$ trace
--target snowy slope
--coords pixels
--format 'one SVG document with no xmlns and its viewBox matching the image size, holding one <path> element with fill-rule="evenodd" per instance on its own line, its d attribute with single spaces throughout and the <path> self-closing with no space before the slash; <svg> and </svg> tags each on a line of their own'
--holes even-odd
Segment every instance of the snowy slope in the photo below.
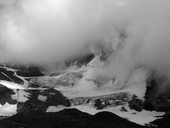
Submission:
<svg viewBox="0 0 170 128">
<path fill-rule="evenodd" d="M 18 100 L 16 101 L 22 103 L 21 107 L 26 107 L 25 104 L 30 102 L 36 105 L 38 104 L 34 102 L 39 102 L 46 106 L 46 112 L 57 112 L 64 109 L 69 108 L 76 108 L 82 111 L 87 113 L 94 114 L 101 111 L 107 111 L 111 112 L 136 123 L 144 125 L 158 118 L 157 116 L 163 115 L 165 113 L 160 112 L 141 110 L 142 111 L 133 110 L 129 107 L 129 103 L 132 99 L 133 96 L 135 96 L 143 102 L 146 90 L 146 84 L 145 80 L 147 76 L 147 72 L 143 68 L 139 68 L 132 72 L 130 76 L 123 86 L 120 80 L 116 78 L 113 78 L 106 74 L 99 73 L 107 66 L 107 62 L 101 61 L 99 56 L 97 56 L 85 65 L 78 66 L 74 63 L 68 67 L 58 73 L 58 72 L 50 74 L 44 76 L 34 77 L 26 77 L 20 76 L 15 73 L 14 72 L 15 76 L 23 80 L 25 84 L 20 84 L 9 81 L 4 80 L 0 80 L 0 84 L 10 89 L 15 90 L 16 95 L 11 98 Z M 54 94 L 55 91 L 47 89 L 55 89 L 56 91 L 60 91 L 63 95 L 69 99 L 71 103 L 71 107 L 60 105 L 56 105 L 53 99 L 48 100 L 50 96 Z M 6 104 L 0 106 L 0 115 L 9 114 L 15 114 L 17 108 L 16 104 L 14 105 Z M 30 99 L 35 98 L 33 97 L 38 97 L 33 103 Z M 15 72 L 12 68 L 5 68 L 8 70 Z M 101 104 L 95 105 L 98 101 L 102 101 Z M 125 94 L 125 98 L 122 98 L 121 94 Z M 81 103 L 75 103 L 80 101 L 84 101 Z M 37 105 L 36 109 L 40 109 Z M 48 97 L 47 93 L 50 93 Z M 55 100 L 55 94 L 54 97 Z"/>
</svg>

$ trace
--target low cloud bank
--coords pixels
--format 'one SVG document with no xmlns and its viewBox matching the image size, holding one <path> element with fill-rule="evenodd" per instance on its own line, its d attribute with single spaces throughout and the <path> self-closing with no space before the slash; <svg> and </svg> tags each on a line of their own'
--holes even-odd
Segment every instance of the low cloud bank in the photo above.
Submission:
<svg viewBox="0 0 170 128">
<path fill-rule="evenodd" d="M 82 55 L 91 52 L 97 54 L 102 49 L 109 52 L 109 66 L 100 72 L 112 76 L 116 76 L 124 83 L 136 68 L 143 67 L 142 70 L 153 69 L 168 75 L 169 77 L 170 53 L 170 9 L 169 10 L 170 0 L 1 0 L 0 3 L 0 62 L 23 63 L 34 63 L 38 64 L 55 63 L 60 62 L 74 56 Z M 146 72 L 142 77 L 146 77 Z"/>
</svg>

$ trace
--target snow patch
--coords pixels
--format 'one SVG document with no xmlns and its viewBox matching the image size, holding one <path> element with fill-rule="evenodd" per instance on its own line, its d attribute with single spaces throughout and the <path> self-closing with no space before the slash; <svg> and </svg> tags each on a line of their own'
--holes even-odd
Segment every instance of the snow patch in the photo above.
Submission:
<svg viewBox="0 0 170 128">
<path fill-rule="evenodd" d="M 11 82 L 6 81 L 2 80 L 0 80 L 0 84 L 1 84 L 7 87 L 7 88 L 14 89 L 24 89 L 26 88 L 22 86 L 22 85 Z"/>
<path fill-rule="evenodd" d="M 58 112 L 64 109 L 64 107 L 62 106 L 49 106 L 46 111 L 47 112 Z"/>
<path fill-rule="evenodd" d="M 3 105 L 0 105 L 0 115 L 3 116 L 10 116 L 17 113 L 17 104 L 13 105 L 7 103 Z"/>
<path fill-rule="evenodd" d="M 38 100 L 45 102 L 47 99 L 47 97 L 42 95 L 39 95 L 38 98 Z"/>
<path fill-rule="evenodd" d="M 157 119 L 159 119 L 158 115 L 159 116 L 161 116 L 165 114 L 164 112 L 148 111 L 144 110 L 140 112 L 138 112 L 134 110 L 132 110 L 126 107 L 127 112 L 123 111 L 121 111 L 121 107 L 123 106 L 114 107 L 100 110 L 96 110 L 96 109 L 90 106 L 86 105 L 78 105 L 80 106 L 75 106 L 71 108 L 75 108 L 83 112 L 85 112 L 93 115 L 99 112 L 106 111 L 113 113 L 123 118 L 128 119 L 128 120 L 141 125 L 145 125 L 148 124 L 153 121 Z"/>
<path fill-rule="evenodd" d="M 17 101 L 20 102 L 27 102 L 25 101 L 29 100 L 29 98 L 31 94 L 23 90 L 19 90 L 18 92 L 18 96 Z"/>
</svg>

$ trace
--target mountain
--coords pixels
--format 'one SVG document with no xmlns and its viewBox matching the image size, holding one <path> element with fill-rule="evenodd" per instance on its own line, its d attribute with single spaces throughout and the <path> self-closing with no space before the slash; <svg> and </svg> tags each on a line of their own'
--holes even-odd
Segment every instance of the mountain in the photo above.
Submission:
<svg viewBox="0 0 170 128">
<path fill-rule="evenodd" d="M 157 98 L 153 95 L 158 84 L 162 84 L 156 76 L 150 76 L 146 82 L 141 81 L 137 82 L 135 80 L 141 77 L 142 70 L 137 70 L 131 80 L 126 86 L 122 87 L 114 85 L 116 81 L 116 78 L 112 78 L 105 75 L 98 75 L 97 77 L 93 77 L 93 72 L 100 70 L 107 64 L 108 56 L 105 54 L 100 56 L 89 55 L 73 59 L 66 62 L 62 68 L 55 71 L 45 71 L 42 67 L 34 66 L 13 65 L 1 64 L 0 71 L 0 113 L 1 117 L 0 124 L 1 128 L 13 128 L 22 127 L 26 128 L 47 127 L 51 128 L 56 127 L 65 128 L 69 127 L 88 128 L 108 128 L 113 127 L 124 128 L 156 127 L 166 127 L 166 125 L 159 124 L 159 122 L 163 122 L 169 119 L 168 113 L 169 109 L 168 99 L 164 102 Z M 161 107 L 154 103 L 159 101 Z"/>
</svg>

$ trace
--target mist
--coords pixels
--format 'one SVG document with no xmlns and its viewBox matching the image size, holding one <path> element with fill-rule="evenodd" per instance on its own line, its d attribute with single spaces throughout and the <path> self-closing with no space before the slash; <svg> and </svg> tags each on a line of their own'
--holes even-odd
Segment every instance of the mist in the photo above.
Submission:
<svg viewBox="0 0 170 128">
<path fill-rule="evenodd" d="M 58 63 L 66 60 L 72 57 L 84 55 L 90 53 L 97 55 L 102 50 L 108 52 L 107 66 L 99 71 L 97 71 L 93 74 L 101 74 L 106 75 L 112 78 L 117 77 L 119 82 L 125 83 L 134 72 L 138 69 L 142 70 L 142 75 L 140 79 L 145 79 L 149 68 L 149 70 L 153 69 L 164 74 L 169 74 L 170 56 L 170 35 L 169 37 L 170 30 L 170 1 L 168 0 L 1 0 L 0 3 L 0 62 L 35 64 L 39 64 Z"/>
<path fill-rule="evenodd" d="M 113 1 L 109 0 L 104 1 L 100 0 L 87 1 L 79 0 L 49 0 L 51 1 L 43 0 L 35 0 L 37 1 L 29 0 L 1 0 L 1 14 L 1 27 L 0 39 L 1 53 L 1 61 L 14 61 L 31 63 L 34 62 L 40 62 L 44 63 L 49 62 L 54 62 L 61 61 L 71 56 L 77 55 L 81 53 L 85 54 L 90 49 L 91 45 L 95 44 L 99 42 L 106 43 L 112 43 L 114 48 L 117 44 L 119 39 L 118 34 L 122 31 L 126 31 L 127 27 L 131 20 L 133 21 L 133 12 L 132 8 L 139 5 L 132 5 L 137 3 L 131 0 L 126 1 L 114 0 Z"/>
</svg>

